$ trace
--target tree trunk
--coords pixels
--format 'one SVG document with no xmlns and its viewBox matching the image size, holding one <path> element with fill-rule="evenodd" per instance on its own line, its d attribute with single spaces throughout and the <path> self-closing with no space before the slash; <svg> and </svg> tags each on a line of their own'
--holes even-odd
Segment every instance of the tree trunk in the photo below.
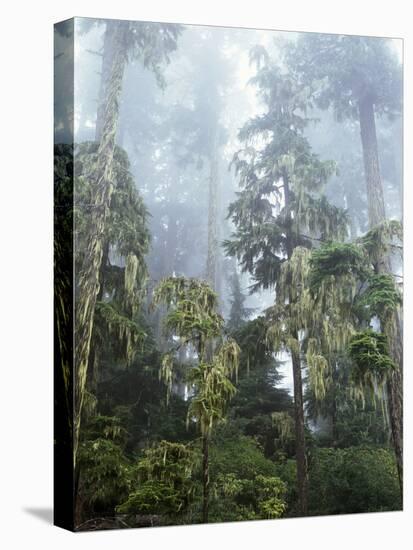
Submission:
<svg viewBox="0 0 413 550">
<path fill-rule="evenodd" d="M 403 500 L 403 411 L 402 378 L 400 369 L 397 369 L 392 377 L 387 384 L 387 391 L 390 421 L 392 433 L 392 437 L 396 458 L 401 497 Z"/>
<path fill-rule="evenodd" d="M 87 375 L 91 336 L 93 327 L 93 320 L 97 294 L 99 290 L 99 274 L 102 260 L 105 229 L 107 216 L 110 206 L 113 187 L 112 180 L 112 166 L 115 144 L 119 107 L 119 101 L 122 85 L 122 81 L 127 58 L 127 48 L 123 34 L 125 30 L 124 25 L 118 23 L 115 27 L 113 39 L 114 43 L 114 49 L 110 80 L 107 92 L 103 129 L 97 157 L 96 167 L 92 176 L 93 186 L 92 207 L 90 211 L 88 230 L 88 238 L 83 263 L 77 277 L 76 291 L 75 324 L 75 402 L 74 435 L 74 457 L 76 462 L 76 457 L 79 441 L 82 408 Z"/>
<path fill-rule="evenodd" d="M 367 95 L 359 103 L 360 130 L 363 153 L 365 175 L 367 195 L 369 228 L 373 228 L 378 224 L 385 220 L 385 209 L 383 189 L 381 180 L 379 160 L 374 112 L 373 99 Z"/>
<path fill-rule="evenodd" d="M 216 127 L 211 140 L 210 165 L 209 190 L 208 219 L 208 241 L 207 264 L 207 279 L 213 289 L 216 290 L 217 282 L 218 235 L 218 180 L 219 176 L 218 171 L 218 127 Z"/>
<path fill-rule="evenodd" d="M 333 442 L 332 443 L 332 447 L 337 447 L 339 436 L 338 427 L 337 422 L 338 424 L 337 396 L 336 389 L 338 385 L 337 376 L 337 364 L 334 360 L 333 375 L 332 373 L 333 387 L 332 405 L 331 418 L 331 433 Z"/>
<path fill-rule="evenodd" d="M 295 428 L 295 442 L 297 470 L 297 487 L 299 502 L 299 509 L 302 516 L 307 515 L 307 472 L 306 451 L 304 421 L 303 390 L 300 355 L 291 350 L 294 388 L 294 406 Z M 286 242 L 288 260 L 290 260 L 293 252 L 292 218 L 290 214 L 290 224 L 287 229 Z M 283 177 L 285 207 L 288 208 L 290 201 L 290 191 L 288 177 Z M 299 342 L 298 333 L 290 335 Z"/>
<path fill-rule="evenodd" d="M 95 130 L 95 141 L 100 142 L 103 130 L 106 106 L 107 93 L 111 75 L 114 51 L 114 36 L 116 23 L 108 21 L 106 24 L 106 29 L 104 34 L 104 38 L 102 58 L 101 76 L 100 83 L 97 112 Z"/>
<path fill-rule="evenodd" d="M 170 277 L 174 273 L 176 264 L 176 256 L 178 241 L 178 221 L 172 214 L 168 214 L 168 226 L 165 244 L 164 272 L 164 277 Z"/>
<path fill-rule="evenodd" d="M 369 225 L 370 229 L 383 222 L 386 218 L 383 188 L 381 180 L 376 131 L 373 98 L 369 94 L 359 101 L 360 130 L 363 153 L 367 194 Z M 403 361 L 402 350 L 402 339 L 400 318 L 396 313 L 394 330 L 390 333 L 383 323 L 382 327 L 388 339 L 391 357 L 397 365 L 397 370 L 387 384 L 387 394 L 392 437 L 396 458 L 401 495 L 403 496 L 403 419 L 402 366 Z M 376 272 L 381 273 L 391 273 L 391 262 L 389 256 L 376 266 Z"/>
<path fill-rule="evenodd" d="M 203 523 L 208 523 L 209 509 L 209 446 L 209 435 L 202 435 L 203 459 Z"/>
<path fill-rule="evenodd" d="M 292 351 L 293 380 L 294 382 L 294 404 L 295 426 L 295 444 L 297 468 L 297 484 L 299 499 L 299 506 L 301 515 L 307 515 L 307 474 L 306 451 L 305 439 L 304 420 L 303 395 L 302 386 L 301 361 L 300 356 Z M 298 333 L 293 336 L 298 340 Z"/>
<path fill-rule="evenodd" d="M 87 378 L 86 385 L 88 390 L 97 397 L 98 380 L 100 364 L 100 350 L 98 345 L 96 345 L 96 337 L 93 330 L 92 331 L 91 342 L 90 347 Z M 105 286 L 105 273 L 109 260 L 109 241 L 106 241 L 103 246 L 103 251 L 99 279 L 99 289 L 96 300 L 101 301 L 103 297 Z"/>
</svg>

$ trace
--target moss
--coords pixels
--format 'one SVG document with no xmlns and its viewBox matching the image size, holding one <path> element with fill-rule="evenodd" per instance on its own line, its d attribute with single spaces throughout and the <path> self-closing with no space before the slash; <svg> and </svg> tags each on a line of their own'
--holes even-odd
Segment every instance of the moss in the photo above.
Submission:
<svg viewBox="0 0 413 550">
<path fill-rule="evenodd" d="M 353 363 L 353 367 L 351 373 L 352 382 L 356 390 L 356 397 L 360 397 L 364 403 L 365 396 L 365 392 L 370 391 L 373 395 L 377 395 L 383 402 L 384 385 L 392 375 L 396 368 L 395 364 L 389 356 L 388 351 L 387 339 L 383 334 L 375 332 L 369 329 L 355 334 L 351 339 L 348 348 L 349 355 Z"/>
<path fill-rule="evenodd" d="M 403 237 L 403 228 L 401 222 L 397 220 L 386 220 L 374 227 L 358 240 L 360 244 L 372 262 L 376 263 L 383 259 L 386 256 L 394 249 L 402 250 L 401 244 Z"/>
<path fill-rule="evenodd" d="M 381 321 L 384 329 L 386 324 L 391 321 L 398 308 L 402 303 L 402 299 L 401 294 L 397 288 L 391 275 L 387 274 L 375 274 L 370 277 L 368 281 L 368 287 L 361 297 L 359 304 L 362 307 L 366 308 L 370 317 L 377 316 Z"/>
<path fill-rule="evenodd" d="M 198 463 L 198 454 L 188 445 L 165 441 L 161 441 L 159 444 L 145 450 L 143 456 L 138 462 L 135 468 L 135 478 L 131 482 L 131 491 L 126 501 L 116 507 L 116 512 L 130 514 L 159 514 L 176 519 L 177 514 L 182 515 L 189 505 L 193 496 L 194 488 L 192 481 L 192 474 Z"/>
<path fill-rule="evenodd" d="M 314 393 L 316 399 L 321 400 L 325 398 L 327 390 L 331 382 L 331 370 L 328 362 L 326 358 L 318 352 L 316 339 L 310 338 L 308 342 L 306 357 L 306 359 L 309 371 L 309 379 L 310 387 Z"/>
</svg>

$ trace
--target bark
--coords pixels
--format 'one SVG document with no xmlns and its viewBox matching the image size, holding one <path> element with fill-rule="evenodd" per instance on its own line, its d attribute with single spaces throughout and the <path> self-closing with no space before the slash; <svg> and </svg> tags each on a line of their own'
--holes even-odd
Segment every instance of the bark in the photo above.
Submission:
<svg viewBox="0 0 413 550">
<path fill-rule="evenodd" d="M 218 188 L 219 184 L 218 155 L 218 125 L 213 130 L 210 147 L 210 168 L 208 210 L 208 238 L 207 261 L 206 277 L 212 289 L 217 293 L 218 240 Z M 207 361 L 211 361 L 214 353 L 215 344 L 213 340 L 209 340 L 206 345 L 206 357 Z"/>
<path fill-rule="evenodd" d="M 217 270 L 218 248 L 218 184 L 219 177 L 218 164 L 218 126 L 214 131 L 211 142 L 210 163 L 209 192 L 208 217 L 208 241 L 207 264 L 207 279 L 213 289 L 216 290 L 217 284 Z"/>
<path fill-rule="evenodd" d="M 383 189 L 381 180 L 377 141 L 375 121 L 373 99 L 367 94 L 359 103 L 360 128 L 367 193 L 369 227 L 371 228 L 382 222 L 385 218 L 385 207 Z"/>
<path fill-rule="evenodd" d="M 397 369 L 393 376 L 387 383 L 387 390 L 389 413 L 391 427 L 392 433 L 392 437 L 396 459 L 401 496 L 403 500 L 403 412 L 402 377 L 400 369 Z"/>
<path fill-rule="evenodd" d="M 337 447 L 339 437 L 338 424 L 337 394 L 337 388 L 339 383 L 337 379 L 338 375 L 337 368 L 337 364 L 335 360 L 332 372 L 333 390 L 331 410 L 331 424 L 332 446 Z"/>
<path fill-rule="evenodd" d="M 113 61 L 114 49 L 114 40 L 115 26 L 113 22 L 108 22 L 105 30 L 103 47 L 101 75 L 99 92 L 97 113 L 95 131 L 95 141 L 100 142 L 102 135 L 104 123 L 106 104 L 107 93 L 110 80 Z"/>
<path fill-rule="evenodd" d="M 307 474 L 306 451 L 305 439 L 304 420 L 303 395 L 302 386 L 301 363 L 299 355 L 292 352 L 293 379 L 294 383 L 294 405 L 295 427 L 295 444 L 297 467 L 297 484 L 299 499 L 300 514 L 304 516 L 307 515 Z M 298 334 L 295 334 L 294 337 L 298 340 Z"/>
<path fill-rule="evenodd" d="M 298 493 L 300 514 L 304 516 L 307 515 L 307 470 L 306 451 L 304 421 L 303 391 L 300 355 L 291 350 L 292 360 L 294 391 L 294 408 L 295 430 L 295 442 L 297 469 L 297 489 Z M 287 250 L 287 258 L 291 258 L 293 251 L 292 221 L 290 216 L 290 225 L 287 229 L 287 236 L 286 240 Z M 290 201 L 290 194 L 288 178 L 286 176 L 283 181 L 284 185 L 284 191 L 285 207 L 288 208 Z M 291 336 L 299 341 L 298 334 L 294 332 Z"/>
<path fill-rule="evenodd" d="M 86 383 L 94 313 L 97 296 L 99 289 L 99 276 L 102 260 L 105 228 L 113 190 L 112 175 L 112 168 L 119 109 L 119 101 L 122 85 L 122 81 L 127 58 L 127 48 L 123 34 L 125 28 L 118 24 L 114 28 L 114 50 L 109 84 L 107 92 L 102 135 L 98 151 L 96 167 L 92 176 L 93 180 L 93 186 L 92 207 L 90 213 L 88 229 L 88 240 L 82 265 L 77 278 L 75 317 L 75 398 L 74 433 L 74 457 L 76 462 L 76 457 L 79 441 L 82 408 Z"/>
<path fill-rule="evenodd" d="M 100 363 L 100 350 L 98 345 L 96 345 L 96 338 L 93 331 L 92 332 L 90 350 L 88 365 L 87 382 L 86 382 L 88 390 L 97 397 L 98 380 Z M 103 297 L 105 286 L 105 274 L 109 259 L 109 243 L 107 240 L 103 246 L 103 251 L 99 279 L 99 290 L 97 294 L 97 301 L 101 301 Z"/>
<path fill-rule="evenodd" d="M 368 205 L 369 228 L 372 228 L 383 222 L 386 218 L 383 188 L 381 179 L 376 130 L 373 98 L 367 95 L 359 101 L 360 130 L 363 153 Z M 393 331 L 382 322 L 382 328 L 388 339 L 391 356 L 397 366 L 397 370 L 387 384 L 387 394 L 392 438 L 396 459 L 401 494 L 403 497 L 403 405 L 402 372 L 403 359 L 401 321 L 396 313 Z M 390 257 L 386 257 L 376 267 L 376 273 L 392 273 Z"/>
<path fill-rule="evenodd" d="M 203 518 L 203 522 L 208 524 L 209 510 L 209 485 L 210 481 L 209 476 L 209 439 L 208 435 L 203 435 L 202 439 L 203 455 Z"/>
</svg>

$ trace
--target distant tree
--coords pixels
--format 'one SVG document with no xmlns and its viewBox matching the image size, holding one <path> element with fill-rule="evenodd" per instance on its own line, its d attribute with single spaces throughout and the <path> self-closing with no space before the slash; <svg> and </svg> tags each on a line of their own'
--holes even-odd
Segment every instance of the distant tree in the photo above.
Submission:
<svg viewBox="0 0 413 550">
<path fill-rule="evenodd" d="M 381 38 L 320 34 L 302 34 L 295 45 L 286 50 L 288 67 L 313 88 L 313 96 L 318 106 L 322 108 L 332 107 L 339 119 L 353 118 L 359 121 L 364 161 L 370 227 L 373 227 L 385 219 L 385 210 L 383 190 L 381 179 L 375 122 L 375 115 L 381 116 L 385 115 L 393 116 L 401 112 L 401 68 L 394 53 L 390 50 L 388 41 Z"/>
<path fill-rule="evenodd" d="M 241 327 L 252 314 L 253 310 L 250 308 L 245 307 L 246 296 L 243 293 L 240 284 L 240 280 L 237 272 L 234 272 L 231 277 L 230 281 L 231 285 L 231 292 L 230 305 L 229 318 L 227 323 L 227 327 L 230 332 L 233 332 L 241 328 Z"/>
</svg>

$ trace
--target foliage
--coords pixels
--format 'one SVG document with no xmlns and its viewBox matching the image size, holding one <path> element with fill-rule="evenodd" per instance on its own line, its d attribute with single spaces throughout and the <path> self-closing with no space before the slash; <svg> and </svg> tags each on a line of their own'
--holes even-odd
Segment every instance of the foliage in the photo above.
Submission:
<svg viewBox="0 0 413 550">
<path fill-rule="evenodd" d="M 202 434 L 206 436 L 210 435 L 216 423 L 223 420 L 229 400 L 235 395 L 236 390 L 219 362 L 214 363 L 201 363 L 191 369 L 189 378 L 194 388 L 195 394 L 191 401 L 188 409 L 187 420 L 188 424 L 193 419 L 197 424 Z"/>
<path fill-rule="evenodd" d="M 393 322 L 394 316 L 402 302 L 402 298 L 400 292 L 395 286 L 394 279 L 390 274 L 372 274 L 368 281 L 368 287 L 362 295 L 359 301 L 359 306 L 365 309 L 370 318 L 377 316 L 383 325 L 383 328 Z"/>
<path fill-rule="evenodd" d="M 349 345 L 349 355 L 353 362 L 352 378 L 355 386 L 359 391 L 364 400 L 364 390 L 370 390 L 371 392 L 380 394 L 383 390 L 384 385 L 391 376 L 395 369 L 395 364 L 389 356 L 386 336 L 369 329 L 355 334 L 351 339 Z"/>
<path fill-rule="evenodd" d="M 190 342 L 195 344 L 197 352 L 202 356 L 205 351 L 206 341 L 219 335 L 224 323 L 223 319 L 217 312 L 217 297 L 215 293 L 206 282 L 195 279 L 188 279 L 181 277 L 170 277 L 163 280 L 154 291 L 153 304 L 158 306 L 163 304 L 169 309 L 165 321 L 165 328 L 171 333 L 177 336 L 185 343 Z"/>
<path fill-rule="evenodd" d="M 319 288 L 325 279 L 332 277 L 336 280 L 340 277 L 350 274 L 358 279 L 365 279 L 367 268 L 365 258 L 362 251 L 359 247 L 351 243 L 331 242 L 321 246 L 317 249 L 313 250 L 310 261 L 311 270 L 310 273 L 310 285 L 313 291 Z"/>
<path fill-rule="evenodd" d="M 266 519 L 306 514 L 305 493 L 309 481 L 309 513 L 317 515 L 400 509 L 396 464 L 391 453 L 388 402 L 396 367 L 389 353 L 392 331 L 403 300 L 389 266 L 397 273 L 403 238 L 400 221 L 387 220 L 364 234 L 367 224 L 367 201 L 359 183 L 363 175 L 361 152 L 351 143 L 360 130 L 356 121 L 361 102 L 372 101 L 374 114 L 396 113 L 400 106 L 398 65 L 384 40 L 359 37 L 305 35 L 281 45 L 276 56 L 261 45 L 250 50 L 250 62 L 257 70 L 250 82 L 263 108 L 243 124 L 240 114 L 235 77 L 230 88 L 233 52 L 239 47 L 225 30 L 204 29 L 200 35 L 188 29 L 170 70 L 165 70 L 183 29 L 179 26 L 138 22 L 105 22 L 105 47 L 116 46 L 115 80 L 105 92 L 105 72 L 102 66 L 98 116 L 107 115 L 105 140 L 112 144 L 111 151 L 94 141 L 56 147 L 57 224 L 67 239 L 56 239 L 56 273 L 69 274 L 61 260 L 74 244 L 76 274 L 81 273 L 88 253 L 93 276 L 75 279 L 77 294 L 90 284 L 85 303 L 93 314 L 93 331 L 84 382 L 81 434 L 76 475 L 77 519 L 122 516 L 129 525 L 168 524 Z M 395 188 L 394 129 L 384 126 L 379 130 L 380 160 L 386 163 L 385 197 L 387 214 Z M 78 106 L 75 115 L 85 137 L 93 133 L 95 88 L 87 104 Z M 216 282 L 213 289 L 204 279 L 208 236 L 216 236 Z M 203 223 L 208 202 L 207 190 L 219 171 L 218 214 L 207 214 L 213 225 Z M 294 399 L 280 372 L 286 354 L 292 361 L 294 383 Z M 63 321 L 71 312 L 56 293 Z M 221 258 L 217 243 L 222 238 L 228 259 Z M 246 307 L 245 285 L 249 290 L 254 308 Z M 74 170 L 75 198 L 73 213 L 70 194 Z M 340 137 L 334 116 L 345 120 Z M 70 238 L 72 213 L 75 217 L 74 243 Z M 70 386 L 67 363 L 61 381 Z M 223 173 L 230 155 L 234 155 L 228 175 Z M 167 82 L 172 83 L 170 95 L 161 93 Z M 111 98 L 112 109 L 105 108 L 105 93 Z M 59 280 L 69 288 L 70 277 Z M 58 332 L 60 348 L 66 339 Z"/>
<path fill-rule="evenodd" d="M 211 348 L 213 339 L 219 336 L 223 325 L 223 318 L 216 312 L 217 304 L 217 297 L 207 283 L 193 279 L 177 278 L 171 277 L 162 281 L 154 291 L 153 303 L 157 305 L 164 303 L 168 309 L 165 324 L 168 330 L 180 337 L 184 344 L 192 344 L 198 354 L 198 365 L 190 369 L 189 380 L 195 390 L 195 394 L 190 403 L 187 419 L 189 423 L 192 418 L 196 420 L 203 435 L 209 435 L 216 422 L 222 419 L 228 402 L 235 393 L 235 388 L 229 379 L 233 374 L 237 375 L 240 351 L 236 341 L 230 338 L 224 339 L 209 361 L 206 361 L 206 354 L 211 355 L 207 346 Z M 173 351 L 166 354 L 163 359 L 160 374 L 167 385 L 169 396 L 172 388 L 173 356 Z"/>
<path fill-rule="evenodd" d="M 168 518 L 175 517 L 184 513 L 192 500 L 194 487 L 192 478 L 198 459 L 197 453 L 190 446 L 166 441 L 162 441 L 157 445 L 144 451 L 144 455 L 137 464 L 134 473 L 136 477 L 132 484 L 132 490 L 125 502 L 117 506 L 117 513 L 134 514 L 150 514 L 166 516 Z"/>
<path fill-rule="evenodd" d="M 231 284 L 231 288 L 232 296 L 231 294 L 229 317 L 227 324 L 227 329 L 231 332 L 233 332 L 240 328 L 252 314 L 253 310 L 244 306 L 246 297 L 245 297 L 240 286 L 240 280 L 238 275 L 235 271 L 230 280 Z"/>
<path fill-rule="evenodd" d="M 343 212 L 329 204 L 323 196 L 318 200 L 313 197 L 314 192 L 322 192 L 324 186 L 335 170 L 335 164 L 329 161 L 321 161 L 313 152 L 303 132 L 309 121 L 306 115 L 308 104 L 308 90 L 293 78 L 282 73 L 276 65 L 268 61 L 258 72 L 253 81 L 263 98 L 267 112 L 246 123 L 239 133 L 239 138 L 245 148 L 235 154 L 232 163 L 239 180 L 241 191 L 237 193 L 237 199 L 230 205 L 228 216 L 234 223 L 236 230 L 230 239 L 223 243 L 228 254 L 237 258 L 243 270 L 251 274 L 255 282 L 253 289 L 272 287 L 276 283 L 282 264 L 296 246 L 311 246 L 303 231 L 320 232 L 323 238 L 337 238 L 345 234 L 347 221 Z M 263 140 L 263 148 L 253 147 L 258 138 Z"/>
<path fill-rule="evenodd" d="M 94 441 L 95 439 L 104 438 L 112 441 L 122 448 L 125 446 L 127 435 L 128 435 L 126 430 L 122 425 L 121 418 L 102 415 L 97 415 L 89 419 L 84 431 L 84 439 L 88 441 Z"/>
<path fill-rule="evenodd" d="M 309 471 L 310 487 L 310 512 L 315 515 L 353 513 L 373 511 L 400 510 L 401 506 L 395 461 L 391 451 L 384 448 L 350 447 L 346 449 L 321 448 L 314 450 L 311 458 Z"/>
<path fill-rule="evenodd" d="M 80 444 L 78 461 L 81 474 L 81 487 L 80 489 L 83 499 L 87 501 L 88 505 L 92 505 L 96 508 L 106 510 L 110 510 L 122 499 L 127 495 L 129 484 L 129 467 L 120 447 L 113 440 L 100 438 L 98 439 L 85 441 Z"/>
<path fill-rule="evenodd" d="M 97 302 L 95 312 L 96 319 L 95 336 L 101 344 L 105 341 L 105 335 L 108 334 L 116 339 L 115 341 L 118 345 L 119 351 L 119 356 L 122 356 L 122 350 L 124 350 L 127 362 L 131 362 L 138 349 L 142 344 L 147 335 L 140 324 L 136 321 L 131 319 L 125 315 L 118 312 L 115 305 L 107 302 Z"/>
<path fill-rule="evenodd" d="M 273 462 L 264 456 L 263 451 L 253 438 L 241 435 L 228 435 L 224 430 L 223 434 L 227 437 L 220 437 L 216 438 L 211 446 L 211 478 L 215 479 L 220 475 L 233 474 L 239 479 L 246 479 L 253 480 L 258 474 L 267 477 L 271 477 L 275 475 L 275 466 Z"/>
<path fill-rule="evenodd" d="M 216 521 L 232 521 L 262 519 L 274 519 L 282 517 L 286 510 L 285 498 L 286 488 L 285 484 L 277 477 L 268 477 L 258 474 L 254 480 L 236 478 L 234 474 L 228 474 L 219 476 L 216 483 L 217 487 L 215 492 L 217 501 L 213 509 L 212 518 Z"/>
<path fill-rule="evenodd" d="M 147 68 L 154 73 L 160 86 L 164 87 L 165 83 L 162 71 L 163 65 L 170 63 L 170 55 L 177 47 L 177 41 L 183 29 L 181 25 L 165 23 L 157 23 L 134 21 L 109 21 L 106 26 L 111 30 L 116 29 L 122 40 L 123 46 L 125 48 L 129 61 L 139 60 L 145 68 Z"/>
<path fill-rule="evenodd" d="M 392 114 L 399 112 L 401 99 L 401 68 L 387 40 L 366 37 L 324 34 L 302 34 L 295 44 L 291 44 L 286 50 L 286 62 L 290 70 L 312 88 L 312 97 L 317 106 L 324 109 L 332 106 L 338 118 L 357 117 L 358 102 L 369 95 L 374 102 L 376 110 L 380 113 Z"/>
<path fill-rule="evenodd" d="M 149 216 L 140 194 L 136 187 L 127 154 L 120 147 L 115 146 L 114 155 L 111 177 L 112 176 L 113 189 L 107 223 L 105 227 L 105 239 L 110 247 L 114 248 L 119 255 L 126 258 L 132 254 L 137 264 L 133 277 L 141 282 L 146 276 L 144 255 L 148 253 L 149 241 L 149 236 L 147 224 Z M 91 177 L 97 165 L 99 144 L 95 142 L 84 142 L 76 146 L 75 181 L 75 217 L 77 244 L 76 252 L 80 255 L 87 235 L 90 210 L 93 206 L 91 202 L 95 183 Z"/>
</svg>

